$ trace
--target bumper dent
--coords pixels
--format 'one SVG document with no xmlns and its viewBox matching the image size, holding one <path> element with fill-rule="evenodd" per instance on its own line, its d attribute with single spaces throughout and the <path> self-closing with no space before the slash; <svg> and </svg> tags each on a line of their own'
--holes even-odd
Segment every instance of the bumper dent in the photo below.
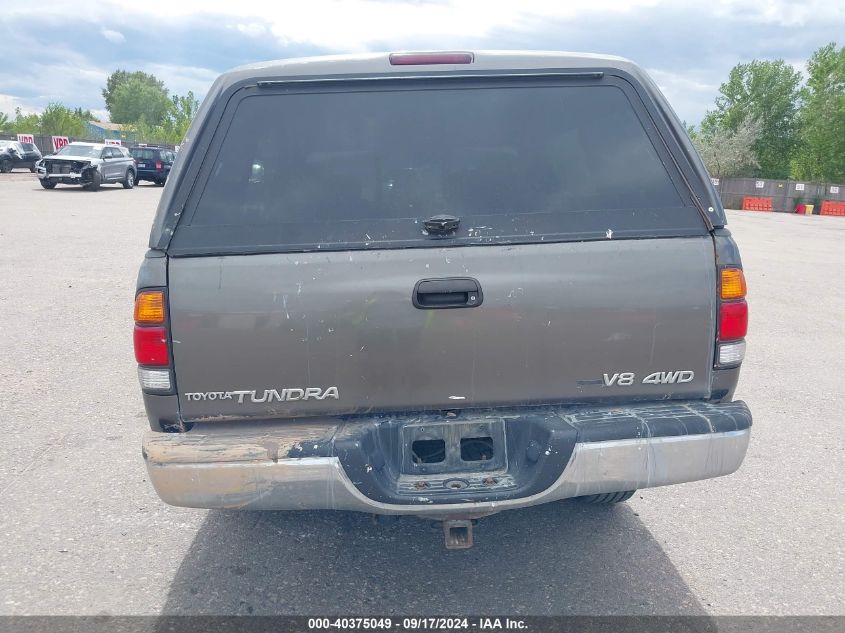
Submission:
<svg viewBox="0 0 845 633">
<path fill-rule="evenodd" d="M 559 477 L 543 490 L 526 496 L 474 502 L 442 503 L 421 493 L 407 504 L 386 503 L 367 496 L 350 478 L 337 455 L 293 457 L 298 452 L 281 450 L 278 442 L 268 442 L 266 433 L 258 439 L 248 440 L 236 430 L 202 436 L 148 432 L 144 438 L 144 455 L 152 483 L 161 499 L 172 505 L 202 508 L 240 508 L 254 510 L 330 509 L 399 515 L 415 515 L 436 518 L 480 516 L 572 497 L 681 483 L 727 475 L 737 470 L 744 459 L 750 436 L 748 425 L 737 430 L 715 429 L 711 432 L 597 440 L 586 432 L 576 443 Z M 309 440 L 319 445 L 338 428 L 324 424 L 318 431 L 311 426 Z M 298 425 L 283 430 L 284 440 L 294 446 L 293 435 L 304 432 L 303 426 Z M 604 415 L 603 424 L 610 422 Z"/>
</svg>

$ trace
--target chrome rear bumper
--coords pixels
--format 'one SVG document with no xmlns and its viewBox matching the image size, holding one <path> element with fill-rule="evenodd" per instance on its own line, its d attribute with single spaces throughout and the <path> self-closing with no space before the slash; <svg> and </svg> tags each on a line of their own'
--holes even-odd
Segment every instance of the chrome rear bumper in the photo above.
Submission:
<svg viewBox="0 0 845 633">
<path fill-rule="evenodd" d="M 337 456 L 282 457 L 278 450 L 267 452 L 260 442 L 246 442 L 236 433 L 225 433 L 213 439 L 213 446 L 187 433 L 165 433 L 147 432 L 144 438 L 144 456 L 152 483 L 161 499 L 172 505 L 203 508 L 238 508 L 256 510 L 334 509 L 392 515 L 414 515 L 435 518 L 480 516 L 572 497 L 674 484 L 722 476 L 736 471 L 744 460 L 750 436 L 750 427 L 739 430 L 664 436 L 577 442 L 561 474 L 554 483 L 541 491 L 527 496 L 470 503 L 439 503 L 422 492 L 410 502 L 403 504 L 385 503 L 368 497 L 353 483 Z"/>
</svg>

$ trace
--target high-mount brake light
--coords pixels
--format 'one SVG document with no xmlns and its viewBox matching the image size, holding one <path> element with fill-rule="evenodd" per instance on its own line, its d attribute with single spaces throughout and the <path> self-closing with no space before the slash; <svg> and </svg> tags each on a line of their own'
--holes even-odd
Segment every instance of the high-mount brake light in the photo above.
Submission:
<svg viewBox="0 0 845 633">
<path fill-rule="evenodd" d="M 391 65 L 430 65 L 453 64 L 470 64 L 474 62 L 474 57 L 473 53 L 467 52 L 435 52 L 431 53 L 394 53 L 390 54 L 389 59 Z"/>
</svg>

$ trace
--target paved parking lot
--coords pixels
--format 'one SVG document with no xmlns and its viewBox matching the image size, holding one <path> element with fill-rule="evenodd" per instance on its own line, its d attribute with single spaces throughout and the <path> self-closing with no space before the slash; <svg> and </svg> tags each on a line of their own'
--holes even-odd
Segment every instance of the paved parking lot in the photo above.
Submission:
<svg viewBox="0 0 845 633">
<path fill-rule="evenodd" d="M 730 224 L 741 247 L 748 277 L 751 314 L 748 355 L 737 395 L 749 402 L 755 417 L 750 450 L 742 470 L 727 478 L 643 491 L 618 508 L 586 508 L 567 502 L 496 515 L 476 527 L 476 547 L 465 552 L 444 551 L 441 532 L 414 518 L 389 526 L 375 525 L 369 516 L 344 513 L 238 513 L 171 508 L 160 503 L 149 485 L 140 455 L 140 437 L 147 425 L 136 380 L 131 340 L 133 284 L 161 189 L 146 184 L 129 192 L 111 185 L 96 193 L 61 187 L 45 192 L 29 174 L 0 175 L 0 445 L 0 614 L 309 613 L 570 614 L 844 614 L 845 440 L 843 417 L 845 369 L 845 219 L 730 212 Z"/>
</svg>

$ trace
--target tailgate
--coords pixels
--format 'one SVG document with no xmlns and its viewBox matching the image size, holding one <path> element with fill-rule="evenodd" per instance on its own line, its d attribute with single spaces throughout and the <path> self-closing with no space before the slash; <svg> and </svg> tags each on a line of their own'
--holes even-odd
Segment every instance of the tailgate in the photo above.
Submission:
<svg viewBox="0 0 845 633">
<path fill-rule="evenodd" d="M 276 417 L 352 413 L 394 409 L 412 410 L 542 403 L 707 397 L 714 339 L 716 270 L 710 236 L 683 238 L 363 251 L 261 254 L 169 259 L 169 282 L 173 353 L 181 411 L 186 420 L 208 417 Z M 476 307 L 461 309 L 416 308 L 411 297 L 419 280 L 472 277 L 480 286 L 484 300 Z"/>
<path fill-rule="evenodd" d="M 692 172 L 681 173 L 684 152 L 630 79 L 607 73 L 565 73 L 547 76 L 395 77 L 389 80 L 273 82 L 240 88 L 219 109 L 219 124 L 204 126 L 206 153 L 197 171 L 167 250 L 173 360 L 182 414 L 187 419 L 334 415 L 395 409 L 413 410 L 549 403 L 707 397 L 715 338 L 716 269 L 713 242 L 688 185 Z M 472 283 L 479 292 L 471 306 L 443 308 L 444 287 L 471 296 Z M 433 293 L 425 301 L 415 300 L 415 289 Z"/>
</svg>

